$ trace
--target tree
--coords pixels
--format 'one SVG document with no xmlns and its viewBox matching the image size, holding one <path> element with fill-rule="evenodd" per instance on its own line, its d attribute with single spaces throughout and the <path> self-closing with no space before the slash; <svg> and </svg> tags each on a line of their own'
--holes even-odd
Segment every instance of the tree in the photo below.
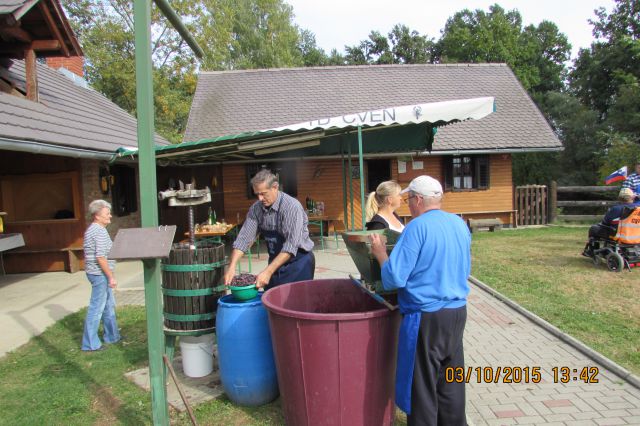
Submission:
<svg viewBox="0 0 640 426">
<path fill-rule="evenodd" d="M 496 62 L 514 63 L 518 46 L 518 39 L 521 32 L 522 19 L 520 14 L 516 9 L 505 13 L 504 9 L 496 4 L 489 8 L 489 13 L 479 9 L 473 11 L 466 9 L 456 13 L 446 23 L 436 47 L 436 60 L 443 62 L 469 62 L 473 63 Z"/>
<path fill-rule="evenodd" d="M 589 49 L 581 49 L 570 76 L 570 87 L 582 101 L 599 112 L 601 120 L 606 120 L 612 107 L 616 104 L 621 96 L 626 97 L 638 87 L 640 76 L 640 0 L 616 0 L 616 6 L 609 16 L 603 8 L 596 11 L 598 21 L 590 21 L 594 27 L 593 34 L 597 39 Z M 631 109 L 637 111 L 637 105 Z"/>
<path fill-rule="evenodd" d="M 556 25 L 548 21 L 541 22 L 538 26 L 532 25 L 522 28 L 522 17 L 517 10 L 506 11 L 496 4 L 489 8 L 489 13 L 479 9 L 474 11 L 467 9 L 458 12 L 448 19 L 441 36 L 434 49 L 434 62 L 468 62 L 472 63 L 505 62 L 510 66 L 527 91 L 534 92 L 542 92 L 562 89 L 565 71 L 565 63 L 569 58 L 571 47 L 565 35 L 560 33 Z"/>
<path fill-rule="evenodd" d="M 317 47 L 315 36 L 311 31 L 303 29 L 300 32 L 299 48 L 302 58 L 302 62 L 305 67 L 312 66 L 323 66 L 329 64 L 330 59 L 326 54 L 323 49 Z"/>
<path fill-rule="evenodd" d="M 424 63 L 430 62 L 431 58 L 431 52 L 433 45 L 433 41 L 404 25 L 396 24 L 386 37 L 378 31 L 372 31 L 369 35 L 368 39 L 361 41 L 358 45 L 350 46 L 345 46 L 346 53 L 345 58 L 346 62 L 351 65 L 374 64 L 401 64 Z"/>
<path fill-rule="evenodd" d="M 301 66 L 303 62 L 299 46 L 300 35 L 297 27 L 293 23 L 292 7 L 279 0 L 254 0 L 238 2 L 234 0 L 204 0 L 201 13 L 195 18 L 196 29 L 201 29 L 202 34 L 196 33 L 203 46 L 209 47 L 215 45 L 215 55 L 207 55 L 202 65 L 204 69 L 241 69 Z"/>
<path fill-rule="evenodd" d="M 640 158 L 640 0 L 616 0 L 616 5 L 610 15 L 602 8 L 596 10 L 597 21 L 591 21 L 596 39 L 588 49 L 581 49 L 570 76 L 570 89 L 583 103 L 598 113 L 596 119 L 601 127 L 602 148 L 598 153 L 601 163 L 599 174 L 600 179 L 624 165 L 629 165 Z"/>
<path fill-rule="evenodd" d="M 190 49 L 171 25 L 156 8 L 152 8 L 152 48 L 156 130 L 173 142 L 179 142 L 185 129 L 192 98 L 196 86 L 198 67 L 204 70 L 214 70 L 322 65 L 326 62 L 340 61 L 339 54 L 329 58 L 315 44 L 315 37 L 294 25 L 291 7 L 280 0 L 250 0 L 239 2 L 232 0 L 172 0 L 171 5 L 205 51 L 205 57 L 199 64 Z M 87 82 L 122 108 L 135 115 L 136 109 L 134 42 L 132 2 L 123 0 L 68 0 L 63 5 L 85 52 Z"/>
<path fill-rule="evenodd" d="M 67 1 L 64 6 L 85 53 L 85 79 L 97 90 L 104 94 L 122 108 L 134 115 L 136 114 L 136 97 L 133 16 L 132 3 L 121 0 L 113 0 L 109 3 L 95 0 Z M 179 35 L 155 8 L 152 17 L 152 54 L 155 67 L 153 74 L 156 125 L 157 131 L 172 142 L 178 142 L 184 130 L 188 116 L 191 96 L 195 90 L 195 59 Z M 178 12 L 186 14 L 195 6 L 193 1 L 176 1 L 171 4 Z"/>
<path fill-rule="evenodd" d="M 597 119 L 597 113 L 579 102 L 577 98 L 568 93 L 552 92 L 547 92 L 534 97 L 554 130 L 563 143 L 564 149 L 558 156 L 556 171 L 550 173 L 563 185 L 592 185 L 599 182 L 599 171 L 603 163 L 602 153 L 607 143 L 604 139 L 603 128 Z"/>
</svg>

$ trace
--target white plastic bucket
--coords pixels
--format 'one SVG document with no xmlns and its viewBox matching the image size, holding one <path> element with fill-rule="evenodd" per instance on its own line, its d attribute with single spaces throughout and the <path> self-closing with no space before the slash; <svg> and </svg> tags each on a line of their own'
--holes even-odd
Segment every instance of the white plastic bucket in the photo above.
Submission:
<svg viewBox="0 0 640 426">
<path fill-rule="evenodd" d="M 202 377 L 210 374 L 213 370 L 214 333 L 200 336 L 184 336 L 179 338 L 182 357 L 183 370 L 185 375 L 191 377 Z"/>
</svg>

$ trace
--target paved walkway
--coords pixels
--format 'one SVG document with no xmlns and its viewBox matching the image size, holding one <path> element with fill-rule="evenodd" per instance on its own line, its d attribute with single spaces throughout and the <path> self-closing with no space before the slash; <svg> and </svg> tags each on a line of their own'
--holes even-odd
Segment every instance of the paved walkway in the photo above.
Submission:
<svg viewBox="0 0 640 426">
<path fill-rule="evenodd" d="M 467 368 L 472 371 L 467 389 L 467 416 L 476 425 L 505 425 L 520 424 L 543 425 L 640 425 L 640 390 L 623 380 L 599 363 L 588 357 L 477 286 L 473 285 L 468 304 L 468 320 L 465 332 L 465 359 Z M 517 367 L 518 373 L 522 370 L 519 383 L 505 383 L 504 367 Z M 558 377 L 554 379 L 553 368 L 569 367 L 569 383 L 558 383 L 562 377 L 562 370 L 558 370 Z M 584 367 L 589 368 L 588 374 L 597 379 L 599 383 L 583 383 L 579 376 Z M 532 369 L 539 366 L 541 379 L 540 383 L 532 383 Z M 479 384 L 476 367 L 481 367 L 483 373 Z M 503 371 L 495 384 L 498 367 Z M 525 374 L 527 368 L 529 372 L 528 380 Z"/>
<path fill-rule="evenodd" d="M 471 425 L 510 425 L 514 424 L 549 425 L 640 425 L 640 389 L 610 370 L 614 369 L 624 374 L 625 370 L 609 362 L 599 363 L 557 336 L 556 332 L 542 327 L 477 285 L 472 284 L 468 307 L 468 319 L 465 335 L 466 376 L 468 371 L 467 400 L 467 415 Z M 11 275 L 0 278 L 0 321 L 9 338 L 3 337 L 0 347 L 0 356 L 26 342 L 30 335 L 39 334 L 46 327 L 65 315 L 86 306 L 89 294 L 84 274 L 49 273 L 45 274 Z M 336 251 L 332 240 L 325 251 L 316 251 L 316 278 L 345 278 L 350 273 L 358 273 L 344 247 Z M 119 305 L 144 304 L 142 269 L 139 262 L 120 263 L 117 271 L 120 284 L 116 296 Z M 598 383 L 584 383 L 579 376 L 584 367 L 588 372 Z M 260 259 L 252 258 L 253 271 L 259 270 L 266 262 L 264 251 Z M 569 382 L 560 384 L 564 367 L 568 367 Z M 537 372 L 540 376 L 540 383 L 533 383 Z M 514 374 L 505 373 L 505 367 L 511 367 Z M 243 262 L 243 270 L 248 270 L 246 256 Z M 558 378 L 554 378 L 553 368 L 558 368 Z M 518 383 L 504 383 L 508 377 Z M 638 384 L 638 378 L 632 375 L 631 380 Z"/>
</svg>

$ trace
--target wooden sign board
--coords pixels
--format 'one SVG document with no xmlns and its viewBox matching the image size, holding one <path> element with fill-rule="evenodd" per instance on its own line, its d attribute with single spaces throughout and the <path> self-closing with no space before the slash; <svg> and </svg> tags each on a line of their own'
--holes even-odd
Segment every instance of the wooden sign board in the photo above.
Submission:
<svg viewBox="0 0 640 426">
<path fill-rule="evenodd" d="M 154 227 L 122 229 L 118 231 L 107 259 L 121 260 L 132 259 L 147 259 L 168 257 L 170 252 L 177 227 L 174 225 Z"/>
</svg>

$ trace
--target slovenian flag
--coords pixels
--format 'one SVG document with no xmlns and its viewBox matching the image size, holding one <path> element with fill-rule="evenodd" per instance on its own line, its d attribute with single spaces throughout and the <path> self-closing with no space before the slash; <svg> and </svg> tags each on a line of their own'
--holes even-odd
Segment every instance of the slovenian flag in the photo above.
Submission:
<svg viewBox="0 0 640 426">
<path fill-rule="evenodd" d="M 614 182 L 622 181 L 626 180 L 627 174 L 627 166 L 623 166 L 623 167 L 617 170 L 605 178 L 605 184 L 609 185 L 610 184 Z"/>
</svg>

